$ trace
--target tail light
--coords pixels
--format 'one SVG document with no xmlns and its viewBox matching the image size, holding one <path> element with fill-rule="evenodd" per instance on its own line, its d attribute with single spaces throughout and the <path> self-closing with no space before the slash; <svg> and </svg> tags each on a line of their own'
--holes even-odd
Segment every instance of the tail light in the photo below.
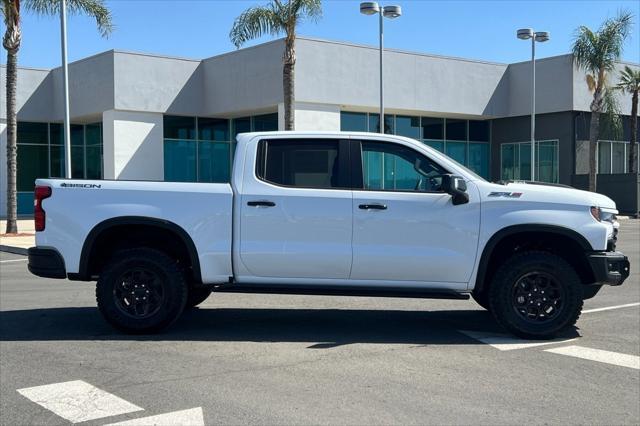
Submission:
<svg viewBox="0 0 640 426">
<path fill-rule="evenodd" d="M 46 213 L 42 207 L 42 201 L 45 199 L 50 197 L 52 193 L 52 189 L 48 186 L 36 186 L 34 196 L 34 215 L 35 229 L 37 232 L 44 231 L 45 227 L 46 217 Z"/>
</svg>

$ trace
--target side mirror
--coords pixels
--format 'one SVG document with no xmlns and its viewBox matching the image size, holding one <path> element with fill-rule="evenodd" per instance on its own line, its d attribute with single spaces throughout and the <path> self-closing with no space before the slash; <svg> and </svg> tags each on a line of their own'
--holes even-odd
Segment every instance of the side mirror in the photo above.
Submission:
<svg viewBox="0 0 640 426">
<path fill-rule="evenodd" d="M 442 175 L 442 190 L 452 196 L 452 204 L 455 205 L 464 204 L 469 202 L 469 196 L 467 192 L 467 188 L 466 183 L 462 177 L 449 174 L 445 174 L 447 175 Z"/>
</svg>

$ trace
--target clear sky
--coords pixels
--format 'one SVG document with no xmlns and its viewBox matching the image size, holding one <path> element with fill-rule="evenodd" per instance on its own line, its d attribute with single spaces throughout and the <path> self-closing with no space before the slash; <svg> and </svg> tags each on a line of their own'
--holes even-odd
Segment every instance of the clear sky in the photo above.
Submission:
<svg viewBox="0 0 640 426">
<path fill-rule="evenodd" d="M 633 32 L 625 47 L 623 60 L 640 63 L 640 0 L 579 1 L 547 0 L 525 1 L 484 1 L 478 0 L 456 1 L 397 0 L 384 3 L 402 5 L 403 16 L 395 20 L 385 20 L 385 45 L 390 48 L 507 63 L 529 60 L 531 46 L 515 37 L 516 28 L 527 27 L 551 32 L 550 42 L 537 45 L 537 57 L 552 56 L 569 52 L 575 28 L 583 24 L 595 30 L 606 17 L 614 16 L 620 8 L 628 9 L 635 15 Z M 112 10 L 115 30 L 108 39 L 101 38 L 89 18 L 74 16 L 68 21 L 69 57 L 71 61 L 107 50 L 113 49 L 201 59 L 233 50 L 234 46 L 229 42 L 228 33 L 234 19 L 243 9 L 256 4 L 263 4 L 267 0 L 107 0 L 107 5 Z M 359 1 L 341 0 L 323 0 L 324 17 L 317 23 L 305 22 L 298 28 L 301 35 L 377 46 L 377 18 L 359 14 Z M 60 27 L 58 17 L 37 17 L 25 12 L 23 19 L 23 39 L 19 57 L 21 67 L 52 68 L 60 65 Z M 5 53 L 2 49 L 2 63 L 6 63 Z M 267 37 L 250 44 L 271 39 Z"/>
</svg>

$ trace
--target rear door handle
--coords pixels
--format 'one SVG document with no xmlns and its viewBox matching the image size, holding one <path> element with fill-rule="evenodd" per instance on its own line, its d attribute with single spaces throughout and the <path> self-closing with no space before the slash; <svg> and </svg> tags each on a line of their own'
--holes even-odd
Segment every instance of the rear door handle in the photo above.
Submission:
<svg viewBox="0 0 640 426">
<path fill-rule="evenodd" d="M 259 201 L 248 201 L 247 204 L 248 206 L 257 207 L 273 207 L 277 204 L 271 201 L 261 200 Z"/>
<path fill-rule="evenodd" d="M 363 210 L 386 210 L 388 205 L 375 203 L 373 204 L 363 204 L 359 205 L 359 208 Z"/>
</svg>

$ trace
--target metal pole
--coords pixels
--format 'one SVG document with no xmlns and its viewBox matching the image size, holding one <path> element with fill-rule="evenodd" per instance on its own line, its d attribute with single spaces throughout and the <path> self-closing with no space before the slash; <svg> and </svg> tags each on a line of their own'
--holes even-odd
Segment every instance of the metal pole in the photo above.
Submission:
<svg viewBox="0 0 640 426">
<path fill-rule="evenodd" d="M 64 125 L 65 171 L 65 176 L 68 180 L 72 177 L 71 168 L 71 154 L 70 131 L 69 95 L 68 84 L 67 48 L 66 31 L 66 0 L 60 0 L 61 39 L 62 59 L 63 84 L 64 96 Z"/>
<path fill-rule="evenodd" d="M 380 128 L 380 133 L 385 134 L 384 113 L 384 95 L 383 72 L 383 7 L 380 7 L 379 16 L 379 26 L 380 46 L 379 50 L 380 62 L 380 123 L 379 130 Z"/>
<path fill-rule="evenodd" d="M 535 32 L 534 32 L 531 39 L 532 41 L 532 98 L 531 121 L 531 181 L 535 181 L 535 157 L 536 159 L 535 150 Z"/>
</svg>

